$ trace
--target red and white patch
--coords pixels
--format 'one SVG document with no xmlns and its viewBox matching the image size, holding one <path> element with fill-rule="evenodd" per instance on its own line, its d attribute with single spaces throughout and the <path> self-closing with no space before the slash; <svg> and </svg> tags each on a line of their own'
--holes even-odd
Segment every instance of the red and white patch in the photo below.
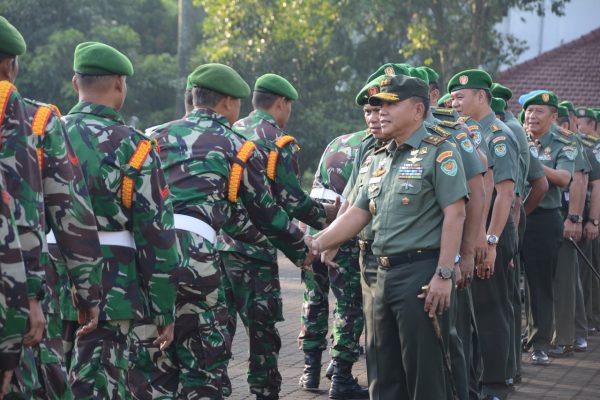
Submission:
<svg viewBox="0 0 600 400">
<path fill-rule="evenodd" d="M 469 79 L 470 78 L 466 75 L 461 75 L 459 78 L 459 83 L 462 85 L 466 85 L 468 83 Z"/>
<path fill-rule="evenodd" d="M 368 95 L 371 96 L 375 95 L 375 94 L 379 93 L 379 89 L 376 87 L 372 87 L 368 89 Z"/>
<path fill-rule="evenodd" d="M 387 67 L 386 69 L 385 67 L 384 73 L 387 75 L 395 75 L 395 71 L 394 71 L 393 67 Z"/>
</svg>

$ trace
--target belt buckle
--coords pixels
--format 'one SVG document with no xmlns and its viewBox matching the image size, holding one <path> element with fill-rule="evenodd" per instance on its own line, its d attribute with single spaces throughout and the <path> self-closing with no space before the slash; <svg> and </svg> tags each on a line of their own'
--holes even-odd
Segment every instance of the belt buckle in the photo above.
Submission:
<svg viewBox="0 0 600 400">
<path fill-rule="evenodd" d="M 388 257 L 379 257 L 379 261 L 380 265 L 386 268 L 388 268 L 390 265 L 390 261 Z"/>
<path fill-rule="evenodd" d="M 365 251 L 367 250 L 367 242 L 362 240 L 359 240 L 359 246 L 360 250 Z"/>
</svg>

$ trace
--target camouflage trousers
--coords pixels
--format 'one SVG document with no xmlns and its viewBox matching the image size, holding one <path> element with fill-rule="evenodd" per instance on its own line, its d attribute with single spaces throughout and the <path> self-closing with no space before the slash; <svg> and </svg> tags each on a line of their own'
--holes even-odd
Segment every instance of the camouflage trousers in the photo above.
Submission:
<svg viewBox="0 0 600 400">
<path fill-rule="evenodd" d="M 312 266 L 313 272 L 302 272 L 302 279 L 305 284 L 304 298 L 301 317 L 301 329 L 298 339 L 299 348 L 304 351 L 326 350 L 327 342 L 329 307 L 328 297 L 330 287 L 336 299 L 336 306 L 333 313 L 332 346 L 330 351 L 332 358 L 355 363 L 358 359 L 360 346 L 359 341 L 364 325 L 364 317 L 362 307 L 362 297 L 359 262 L 359 251 L 356 240 L 342 246 L 334 261 L 338 264 L 340 268 L 329 268 L 320 262 L 314 262 Z"/>
<path fill-rule="evenodd" d="M 155 347 L 149 345 L 156 337 L 156 327 L 141 324 L 133 329 L 132 357 L 133 367 L 128 376 L 129 384 L 135 398 L 142 399 L 152 398 L 153 394 L 182 399 L 221 399 L 231 393 L 231 386 L 227 373 L 227 364 L 231 356 L 231 338 L 227 330 L 228 314 L 219 265 L 218 254 L 211 243 L 200 236 L 189 232 L 177 230 L 182 264 L 178 271 L 179 286 L 177 290 L 174 341 L 164 354 Z"/>
<path fill-rule="evenodd" d="M 64 364 L 68 372 L 71 368 L 72 362 L 77 329 L 80 327 L 77 321 L 62 319 L 62 332 L 61 336 L 64 356 Z"/>
<path fill-rule="evenodd" d="M 263 261 L 251 258 L 236 252 L 221 252 L 223 271 L 222 279 L 229 311 L 229 320 L 228 327 L 231 338 L 235 333 L 238 313 L 249 338 L 249 353 L 247 379 L 249 385 L 250 393 L 273 397 L 279 394 L 281 386 L 282 378 L 277 365 L 278 357 L 281 346 L 281 339 L 275 324 L 284 320 L 283 316 L 278 266 L 276 261 Z"/>
<path fill-rule="evenodd" d="M 114 320 L 112 321 L 100 321 L 97 328 L 89 334 L 76 338 L 74 348 L 72 364 L 69 374 L 69 382 L 75 399 L 128 399 L 127 380 L 127 374 L 129 355 L 129 344 L 128 337 L 131 327 L 131 320 Z"/>
<path fill-rule="evenodd" d="M 164 399 L 174 399 L 177 391 L 179 374 L 174 361 L 174 353 L 169 349 L 161 351 L 159 347 L 153 344 L 158 335 L 157 327 L 150 321 L 146 320 L 135 323 L 130 335 L 130 357 L 131 367 L 128 372 L 128 385 L 132 398 L 137 400 Z"/>
<path fill-rule="evenodd" d="M 18 369 L 16 369 L 11 386 L 11 397 L 16 399 L 67 400 L 73 398 L 67 382 L 67 373 L 64 363 L 64 356 L 61 335 L 61 323 L 60 314 L 46 314 L 46 327 L 40 344 L 31 348 L 25 348 L 22 353 Z"/>
</svg>

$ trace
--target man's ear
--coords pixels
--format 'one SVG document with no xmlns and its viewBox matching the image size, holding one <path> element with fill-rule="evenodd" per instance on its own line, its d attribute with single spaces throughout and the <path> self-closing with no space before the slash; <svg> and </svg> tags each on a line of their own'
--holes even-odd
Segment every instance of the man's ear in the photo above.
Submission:
<svg viewBox="0 0 600 400">
<path fill-rule="evenodd" d="M 79 93 L 79 88 L 76 76 L 74 74 L 71 81 L 73 89 L 78 93 Z"/>
</svg>

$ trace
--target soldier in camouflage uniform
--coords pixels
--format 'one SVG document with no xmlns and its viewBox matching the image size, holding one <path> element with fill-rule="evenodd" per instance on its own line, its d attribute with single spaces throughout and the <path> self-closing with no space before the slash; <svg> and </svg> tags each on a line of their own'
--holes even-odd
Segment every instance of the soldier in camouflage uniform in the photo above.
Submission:
<svg viewBox="0 0 600 400">
<path fill-rule="evenodd" d="M 12 371 L 17 367 L 22 347 L 35 345 L 41 338 L 44 326 L 44 320 L 40 302 L 43 277 L 40 267 L 40 258 L 42 238 L 41 220 L 42 216 L 41 179 L 31 130 L 26 119 L 24 101 L 13 84 L 18 72 L 18 64 L 17 57 L 25 52 L 26 44 L 20 33 L 4 18 L 0 16 L 0 119 L 2 146 L 0 148 L 0 173 L 4 177 L 2 195 L 4 209 L 3 215 L 7 223 L 2 225 L 2 253 L 7 263 L 1 265 L 5 304 L 3 319 L 4 327 L 0 340 L 0 371 L 3 377 L 2 392 L 7 388 L 12 376 Z M 10 226 L 11 213 L 15 222 Z M 17 254 L 20 246 L 22 255 Z M 29 315 L 29 328 L 26 327 Z"/>
<path fill-rule="evenodd" d="M 161 334 L 154 343 L 164 350 L 172 340 L 173 332 L 176 268 L 179 259 L 168 190 L 153 143 L 140 133 L 125 125 L 118 111 L 124 103 L 126 92 L 126 77 L 133 75 L 133 68 L 128 58 L 113 48 L 101 43 L 88 42 L 78 45 L 75 51 L 73 84 L 79 94 L 79 102 L 65 118 L 68 137 L 84 173 L 84 178 L 88 186 L 98 229 L 102 255 L 102 282 L 103 294 L 100 304 L 100 317 L 97 329 L 85 336 L 77 335 L 69 378 L 75 398 L 128 398 L 126 373 L 129 360 L 129 336 L 132 320 L 150 318 Z"/>
<path fill-rule="evenodd" d="M 223 269 L 223 281 L 230 317 L 229 328 L 231 338 L 235 333 L 238 312 L 250 339 L 248 378 L 250 391 L 260 399 L 277 399 L 280 390 L 281 376 L 276 365 L 281 342 L 275 323 L 283 320 L 281 295 L 276 250 L 262 233 L 251 223 L 244 209 L 240 207 L 223 229 L 232 235 L 224 233 L 218 243 Z M 282 206 L 289 215 L 309 225 L 324 228 L 335 216 L 337 208 L 330 205 L 325 206 L 310 197 L 300 186 L 298 159 L 298 146 L 293 137 L 285 135 L 284 129 L 290 116 L 292 102 L 299 98 L 295 89 L 286 79 L 274 74 L 265 74 L 256 81 L 253 97 L 254 112 L 234 124 L 234 129 L 247 140 L 253 140 L 267 162 L 265 166 L 275 200 Z"/>
<path fill-rule="evenodd" d="M 218 255 L 215 245 L 216 235 L 231 217 L 235 208 L 243 204 L 252 222 L 264 233 L 271 243 L 281 250 L 298 266 L 305 259 L 306 251 L 302 233 L 272 198 L 264 168 L 265 162 L 253 143 L 244 139 L 230 128 L 238 116 L 242 98 L 250 94 L 250 88 L 233 69 L 221 64 L 204 64 L 191 73 L 195 109 L 184 119 L 172 122 L 156 132 L 155 136 L 160 146 L 164 172 L 174 199 L 175 219 L 182 257 L 179 272 L 179 284 L 177 297 L 175 346 L 168 356 L 176 366 L 173 371 L 161 370 L 161 364 L 154 373 L 166 379 L 169 374 L 174 374 L 178 382 L 177 397 L 219 399 L 230 391 L 226 368 L 231 352 L 231 337 L 227 328 L 229 317 L 220 275 Z M 132 387 L 143 382 L 129 380 Z M 146 391 L 162 390 L 154 385 Z M 145 379 L 141 373 L 139 379 Z"/>
<path fill-rule="evenodd" d="M 31 391 L 28 398 L 53 399 L 71 399 L 71 393 L 67 383 L 67 373 L 62 342 L 62 323 L 59 302 L 61 282 L 70 280 L 76 294 L 76 303 L 80 311 L 81 321 L 87 326 L 84 331 L 90 331 L 96 327 L 99 310 L 97 306 L 100 300 L 100 282 L 101 272 L 99 263 L 101 254 L 97 230 L 88 190 L 77 158 L 74 154 L 62 123 L 58 109 L 53 106 L 26 99 L 27 107 L 26 111 L 34 135 L 38 141 L 37 145 L 38 159 L 41 168 L 46 221 L 52 232 L 48 237 L 48 245 L 52 250 L 55 259 L 50 261 L 48 252 L 43 250 L 42 257 L 45 273 L 45 296 L 43 306 L 48 321 L 41 343 L 33 348 L 34 366 L 27 365 L 28 358 L 24 358 L 24 374 L 29 370 L 32 374 L 31 382 L 38 381 L 37 387 L 25 388 Z M 77 320 L 77 313 L 73 303 L 70 287 L 65 285 L 66 298 Z M 74 324 L 74 329 L 79 328 L 78 324 Z M 93 321 L 86 318 L 88 314 Z"/>
</svg>

